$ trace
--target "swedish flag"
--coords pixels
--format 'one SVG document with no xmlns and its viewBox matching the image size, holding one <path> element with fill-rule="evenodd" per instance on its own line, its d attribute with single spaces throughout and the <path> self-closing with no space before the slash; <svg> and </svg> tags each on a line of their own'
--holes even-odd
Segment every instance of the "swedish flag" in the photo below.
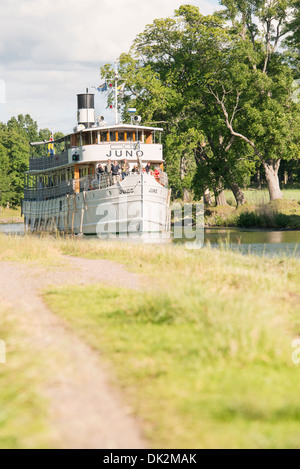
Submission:
<svg viewBox="0 0 300 469">
<path fill-rule="evenodd" d="M 48 145 L 47 156 L 53 156 L 54 154 L 54 149 L 53 136 L 53 132 L 51 132 L 51 137 L 50 137 Z"/>
</svg>

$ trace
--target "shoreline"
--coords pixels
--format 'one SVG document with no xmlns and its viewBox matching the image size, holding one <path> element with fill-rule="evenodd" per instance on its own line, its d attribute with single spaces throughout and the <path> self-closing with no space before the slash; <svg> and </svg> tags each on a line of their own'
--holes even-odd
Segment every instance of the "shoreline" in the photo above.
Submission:
<svg viewBox="0 0 300 469">
<path fill-rule="evenodd" d="M 19 218 L 9 218 L 5 219 L 0 219 L 0 224 L 5 224 L 3 225 L 12 224 L 24 224 L 24 220 L 23 220 Z"/>
</svg>

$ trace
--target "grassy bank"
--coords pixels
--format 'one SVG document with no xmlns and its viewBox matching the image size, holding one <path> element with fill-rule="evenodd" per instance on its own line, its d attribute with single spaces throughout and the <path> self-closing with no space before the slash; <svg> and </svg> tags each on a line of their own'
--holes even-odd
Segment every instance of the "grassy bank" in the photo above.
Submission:
<svg viewBox="0 0 300 469">
<path fill-rule="evenodd" d="M 269 197 L 269 193 L 267 189 L 257 190 L 259 189 L 244 189 L 243 192 L 248 203 L 255 205 L 264 205 L 268 204 L 270 199 Z M 300 189 L 282 189 L 283 200 L 300 202 Z M 227 202 L 230 206 L 235 206 L 236 204 L 232 191 L 225 190 L 225 194 Z"/>
<path fill-rule="evenodd" d="M 39 371 L 42 367 L 37 358 L 28 346 L 28 342 L 20 332 L 19 327 L 11 312 L 1 305 L 0 339 L 6 342 L 6 364 L 0 363 L 0 449 L 14 449 L 41 448 L 47 446 L 46 417 L 46 406 L 39 390 L 40 379 L 39 378 Z"/>
<path fill-rule="evenodd" d="M 17 236 L 12 235 L 8 236 L 0 233 L 0 261 L 11 261 L 25 263 L 32 263 L 46 265 L 49 267 L 60 265 L 64 263 L 62 256 L 61 245 L 61 240 L 47 235 L 44 237 L 38 237 L 33 235 Z"/>
<path fill-rule="evenodd" d="M 145 432 L 153 447 L 185 448 L 192 447 L 220 447 L 297 448 L 300 443 L 298 386 L 300 370 L 292 362 L 292 341 L 298 334 L 300 314 L 299 300 L 300 262 L 293 259 L 265 260 L 206 249 L 190 253 L 181 248 L 167 247 L 151 248 L 110 243 L 66 241 L 61 246 L 64 253 L 92 258 L 107 258 L 124 262 L 129 269 L 146 275 L 148 279 L 140 292 L 101 286 L 75 288 L 51 289 L 45 295 L 46 301 L 55 312 L 65 318 L 81 337 L 101 353 L 114 367 L 117 377 L 117 383 L 123 387 L 136 412 L 143 419 Z"/>
<path fill-rule="evenodd" d="M 1 208 L 0 213 L 0 223 L 21 223 L 23 222 L 23 218 L 21 216 L 21 209 L 20 207 L 18 208 L 12 208 L 8 209 L 6 208 Z"/>
<path fill-rule="evenodd" d="M 206 207 L 205 216 L 205 222 L 207 226 L 220 226 L 237 227 L 250 228 L 281 229 L 300 230 L 300 205 L 297 201 L 279 200 L 270 203 L 258 205 L 248 203 L 237 209 L 231 206 Z"/>
<path fill-rule="evenodd" d="M 229 252 L 206 249 L 191 252 L 179 246 L 145 246 L 90 240 L 39 238 L 27 236 L 23 238 L 0 236 L 0 259 L 17 260 L 14 251 L 23 262 L 61 262 L 66 255 L 113 260 L 125 264 L 129 270 L 142 274 L 141 291 L 134 291 L 103 285 L 55 288 L 49 288 L 45 293 L 45 299 L 50 308 L 64 319 L 72 330 L 95 349 L 112 366 L 115 384 L 123 389 L 125 397 L 141 420 L 143 429 L 152 447 L 169 448 L 249 448 L 298 448 L 300 443 L 298 385 L 300 377 L 300 368 L 292 362 L 292 341 L 299 336 L 300 306 L 300 260 L 289 258 L 263 259 Z"/>
<path fill-rule="evenodd" d="M 300 189 L 282 189 L 283 200 L 273 202 L 269 203 L 269 194 L 267 190 L 243 190 L 247 202 L 245 205 L 236 209 L 236 203 L 231 191 L 225 191 L 226 200 L 228 204 L 227 206 L 210 207 L 206 206 L 205 219 L 206 226 L 215 226 L 272 229 L 280 229 L 300 230 Z"/>
</svg>

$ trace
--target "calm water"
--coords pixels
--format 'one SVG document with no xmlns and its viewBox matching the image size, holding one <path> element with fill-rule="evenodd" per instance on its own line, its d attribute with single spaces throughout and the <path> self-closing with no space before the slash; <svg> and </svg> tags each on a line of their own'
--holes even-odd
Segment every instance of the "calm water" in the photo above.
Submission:
<svg viewBox="0 0 300 469">
<path fill-rule="evenodd" d="M 0 232 L 8 234 L 23 234 L 24 232 L 24 225 L 21 223 L 17 223 L 19 224 L 0 224 Z"/>
<path fill-rule="evenodd" d="M 205 244 L 210 244 L 211 247 L 218 248 L 225 246 L 245 254 L 249 253 L 261 256 L 265 256 L 284 255 L 300 257 L 300 231 L 276 231 L 250 230 L 215 228 L 205 229 Z M 0 232 L 11 234 L 24 234 L 24 228 L 22 224 L 0 224 Z"/>
<path fill-rule="evenodd" d="M 245 254 L 250 253 L 261 256 L 265 255 L 267 256 L 282 255 L 295 256 L 300 257 L 300 231 L 276 231 L 254 230 L 228 229 L 205 229 L 205 243 L 209 243 L 213 247 L 228 246 L 231 250 L 236 250 Z"/>
</svg>

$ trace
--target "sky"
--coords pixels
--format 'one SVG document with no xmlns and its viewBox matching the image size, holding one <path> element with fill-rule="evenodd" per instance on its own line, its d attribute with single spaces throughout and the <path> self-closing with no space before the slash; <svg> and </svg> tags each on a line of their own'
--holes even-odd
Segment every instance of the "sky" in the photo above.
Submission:
<svg viewBox="0 0 300 469">
<path fill-rule="evenodd" d="M 5 122 L 11 117 L 20 114 L 30 114 L 33 119 L 37 121 L 40 128 L 48 128 L 66 133 L 71 132 L 76 123 L 76 95 L 101 84 L 99 69 L 105 63 L 113 63 L 122 52 L 127 52 L 137 34 L 141 33 L 147 24 L 151 24 L 154 19 L 172 16 L 176 8 L 185 3 L 197 6 L 202 14 L 208 14 L 219 8 L 217 0 L 153 0 L 149 1 L 129 0 L 0 0 L 1 11 L 0 20 L 0 121 Z M 105 109 L 105 98 L 101 93 L 95 92 L 96 115 L 103 114 L 109 123 L 112 118 L 111 111 Z"/>
</svg>

